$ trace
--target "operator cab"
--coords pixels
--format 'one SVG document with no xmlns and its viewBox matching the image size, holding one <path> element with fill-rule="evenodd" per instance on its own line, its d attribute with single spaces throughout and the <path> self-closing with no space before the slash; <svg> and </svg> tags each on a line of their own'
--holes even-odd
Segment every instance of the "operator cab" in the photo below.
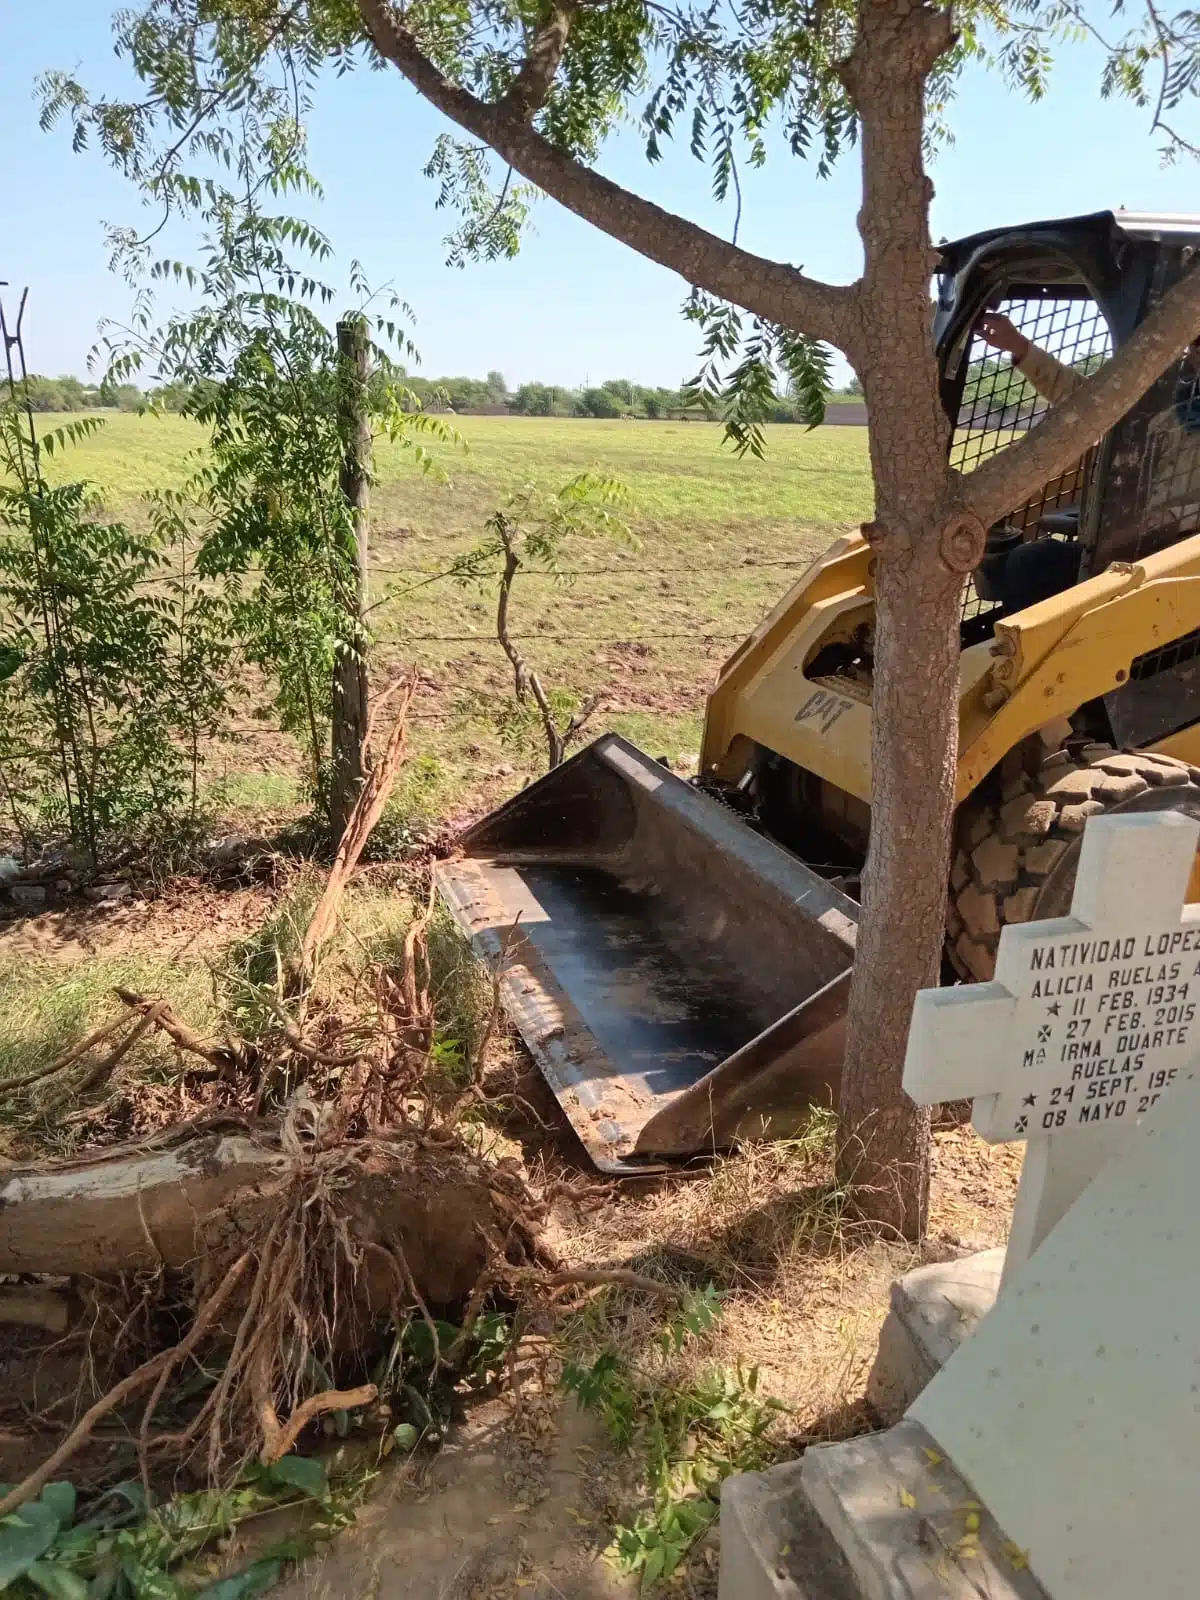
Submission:
<svg viewBox="0 0 1200 1600">
<path fill-rule="evenodd" d="M 941 371 L 942 403 L 953 425 L 949 463 L 964 474 L 1011 443 L 1041 418 L 1049 404 L 1015 363 L 981 338 L 978 327 L 985 313 L 1002 314 L 1037 349 L 1084 377 L 1096 369 L 1129 337 L 1160 297 L 1184 273 L 1200 245 L 1200 217 L 1108 212 L 985 232 L 940 247 L 935 337 Z M 1200 351 L 1193 347 L 1076 463 L 989 531 L 986 553 L 964 598 L 961 628 L 964 648 L 990 637 L 997 620 L 1103 571 L 1114 561 L 1133 562 L 1200 531 Z M 1173 644 L 1174 664 L 1200 656 L 1199 637 Z M 1030 543 L 1057 545 L 1027 555 Z M 1014 580 L 1023 566 L 1030 576 L 1024 584 Z"/>
</svg>

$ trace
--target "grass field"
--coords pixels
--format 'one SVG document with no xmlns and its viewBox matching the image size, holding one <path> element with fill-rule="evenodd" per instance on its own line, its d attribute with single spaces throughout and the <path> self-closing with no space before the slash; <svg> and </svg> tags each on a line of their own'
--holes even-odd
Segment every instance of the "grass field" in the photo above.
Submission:
<svg viewBox="0 0 1200 1600">
<path fill-rule="evenodd" d="M 396 446 L 378 450 L 372 539 L 379 675 L 412 662 L 428 676 L 415 710 L 410 797 L 435 812 L 512 789 L 518 773 L 537 771 L 541 750 L 504 745 L 480 704 L 508 694 L 508 668 L 493 635 L 493 597 L 445 580 L 425 582 L 479 537 L 486 518 L 510 491 L 529 481 L 552 490 L 586 469 L 617 476 L 630 492 L 628 519 L 638 545 L 581 540 L 563 559 L 575 576 L 559 585 L 533 573 L 518 580 L 511 626 L 547 683 L 582 696 L 604 691 L 607 701 L 588 733 L 613 729 L 674 760 L 697 749 L 706 693 L 721 661 L 824 545 L 871 514 L 866 429 L 769 427 L 767 460 L 737 459 L 723 444 L 716 424 L 467 417 L 457 420 L 464 447 L 439 450 L 445 477 L 422 476 Z M 135 520 L 145 491 L 180 483 L 203 433 L 184 419 L 110 415 L 102 432 L 49 464 L 52 473 L 90 478 L 113 513 Z M 248 708 L 239 743 L 222 750 L 215 764 L 233 802 L 271 810 L 292 795 L 293 754 Z"/>
</svg>

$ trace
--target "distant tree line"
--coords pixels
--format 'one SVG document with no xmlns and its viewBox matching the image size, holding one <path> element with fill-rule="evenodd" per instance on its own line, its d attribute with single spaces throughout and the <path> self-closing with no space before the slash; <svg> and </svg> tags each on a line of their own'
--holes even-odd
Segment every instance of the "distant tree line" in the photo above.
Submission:
<svg viewBox="0 0 1200 1600">
<path fill-rule="evenodd" d="M 615 419 L 632 417 L 656 420 L 681 415 L 702 416 L 700 404 L 682 387 L 651 387 L 621 378 L 573 389 L 536 381 L 523 383 L 511 392 L 502 373 L 492 370 L 484 380 L 464 377 L 424 378 L 410 375 L 404 380 L 425 409 L 462 413 L 483 411 L 503 412 L 527 416 Z M 785 423 L 799 421 L 799 407 L 785 394 L 777 395 L 771 420 Z M 855 378 L 844 390 L 836 392 L 832 399 L 861 400 L 861 386 Z"/>
<path fill-rule="evenodd" d="M 682 388 L 650 387 L 625 379 L 609 379 L 600 384 L 573 389 L 531 381 L 510 392 L 503 374 L 493 370 L 483 379 L 464 377 L 425 378 L 410 374 L 403 381 L 425 411 L 510 413 L 523 416 L 662 419 L 680 415 L 701 416 L 701 407 Z M 144 392 L 132 383 L 95 385 L 67 376 L 52 378 L 32 374 L 29 381 L 29 401 L 36 412 L 72 412 L 105 409 L 133 412 L 150 403 L 169 412 L 184 410 L 191 391 L 181 383 L 162 385 Z M 777 396 L 772 415 L 773 421 L 785 423 L 798 421 L 798 409 L 786 395 Z M 835 398 L 860 399 L 862 390 L 855 379 Z"/>
<path fill-rule="evenodd" d="M 28 402 L 34 411 L 59 413 L 109 409 L 136 411 L 145 402 L 141 391 L 133 384 L 90 384 L 68 375 L 53 378 L 41 375 L 31 374 L 28 381 Z"/>
<path fill-rule="evenodd" d="M 685 408 L 685 401 L 680 389 L 650 388 L 625 379 L 610 379 L 601 384 L 573 389 L 535 381 L 522 384 L 514 391 L 510 391 L 502 374 L 492 371 L 485 380 L 458 377 L 427 379 L 410 376 L 406 381 L 427 409 L 445 409 L 460 412 L 476 410 L 504 410 L 524 416 L 614 418 L 637 416 L 654 419 Z"/>
</svg>

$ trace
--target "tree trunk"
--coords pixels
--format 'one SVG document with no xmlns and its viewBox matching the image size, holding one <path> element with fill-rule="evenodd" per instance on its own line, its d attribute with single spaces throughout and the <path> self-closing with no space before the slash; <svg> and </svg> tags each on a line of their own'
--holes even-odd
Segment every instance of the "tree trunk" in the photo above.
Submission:
<svg viewBox="0 0 1200 1600">
<path fill-rule="evenodd" d="M 11 1170 L 0 1181 L 0 1274 L 44 1274 L 103 1279 L 160 1271 L 203 1272 L 210 1259 L 227 1260 L 245 1248 L 258 1249 L 283 1208 L 303 1204 L 320 1178 L 318 1152 L 296 1157 L 239 1133 L 205 1133 L 151 1149 L 119 1150 L 68 1163 Z M 356 1161 L 345 1160 L 329 1188 L 355 1251 L 374 1243 L 401 1250 L 413 1282 L 427 1303 L 446 1307 L 468 1297 L 488 1263 L 488 1239 L 522 1237 L 523 1215 L 485 1166 L 460 1147 L 398 1130 L 394 1137 L 360 1147 Z M 385 1310 L 396 1286 L 367 1269 L 363 1285 L 374 1307 Z"/>
<path fill-rule="evenodd" d="M 947 16 L 912 0 L 864 0 L 858 42 L 844 72 L 862 120 L 863 207 L 859 217 L 865 257 L 860 306 L 860 347 L 852 353 L 867 396 L 876 501 L 875 521 L 863 529 L 873 548 L 876 607 L 872 733 L 871 833 L 849 1009 L 840 1106 L 839 1174 L 856 1188 L 865 1212 L 908 1238 L 920 1239 L 927 1216 L 930 1159 L 929 1115 L 904 1095 L 901 1078 L 914 994 L 938 981 L 944 922 L 957 744 L 958 620 L 964 573 L 977 557 L 974 525 L 956 515 L 947 459 L 947 422 L 941 407 L 930 329 L 930 285 L 935 259 L 927 227 L 932 186 L 923 171 L 924 83 L 932 64 L 951 41 Z"/>
<path fill-rule="evenodd" d="M 337 328 L 341 431 L 344 457 L 339 485 L 350 511 L 354 540 L 354 582 L 345 600 L 354 648 L 341 647 L 334 667 L 331 718 L 332 730 L 330 812 L 332 843 L 337 847 L 366 775 L 369 696 L 367 661 L 366 615 L 368 590 L 368 547 L 371 457 L 371 434 L 367 404 L 369 369 L 369 339 L 366 321 L 358 317 L 340 321 Z"/>
<path fill-rule="evenodd" d="M 36 1273 L 104 1277 L 188 1266 L 198 1258 L 202 1223 L 239 1196 L 239 1215 L 247 1221 L 268 1207 L 291 1163 L 277 1150 L 266 1149 L 239 1134 L 211 1134 L 156 1151 L 122 1151 L 68 1164 L 26 1169 L 8 1174 L 0 1184 L 0 1274 Z"/>
<path fill-rule="evenodd" d="M 918 988 L 937 985 L 945 921 L 947 873 L 956 763 L 959 579 L 952 583 L 920 552 L 905 560 L 878 560 L 876 575 L 876 636 L 872 731 L 872 800 L 870 845 L 850 1001 L 840 1103 L 839 1173 L 855 1185 L 866 1213 L 911 1239 L 922 1237 L 927 1215 L 929 1175 L 929 1113 L 903 1093 L 901 1078 L 914 997 Z"/>
</svg>

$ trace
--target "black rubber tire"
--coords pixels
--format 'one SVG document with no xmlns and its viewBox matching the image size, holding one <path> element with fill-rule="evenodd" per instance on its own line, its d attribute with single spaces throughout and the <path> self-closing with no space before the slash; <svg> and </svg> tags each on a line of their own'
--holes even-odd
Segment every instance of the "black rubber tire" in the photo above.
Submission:
<svg viewBox="0 0 1200 1600">
<path fill-rule="evenodd" d="M 1062 748 L 1048 756 L 1036 774 L 1020 773 L 1005 784 L 998 804 L 969 799 L 960 810 L 952 865 L 947 920 L 947 955 L 961 978 L 986 981 L 992 977 L 1002 926 L 1068 914 L 1084 827 L 1089 816 L 1109 812 L 1179 810 L 1200 819 L 1200 768 L 1144 751 L 1120 752 L 1107 745 L 1091 744 L 1074 753 Z"/>
</svg>

